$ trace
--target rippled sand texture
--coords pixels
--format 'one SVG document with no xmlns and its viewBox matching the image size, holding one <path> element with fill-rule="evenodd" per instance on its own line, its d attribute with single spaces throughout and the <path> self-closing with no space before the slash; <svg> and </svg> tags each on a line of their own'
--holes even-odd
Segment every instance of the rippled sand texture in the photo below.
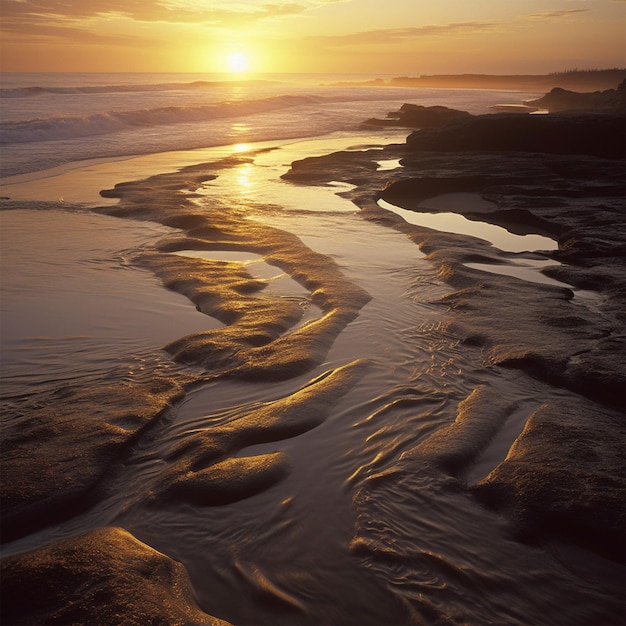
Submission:
<svg viewBox="0 0 626 626">
<path fill-rule="evenodd" d="M 437 550 L 427 540 L 419 550 L 414 541 L 425 534 L 423 520 L 399 513 L 401 498 L 422 501 L 434 482 L 455 492 L 463 510 L 448 513 L 464 528 L 479 527 L 459 521 L 469 510 L 466 500 L 468 493 L 509 517 L 513 537 L 532 544 L 548 544 L 574 572 L 594 569 L 592 552 L 619 564 L 608 578 L 620 585 L 624 582 L 624 425 L 625 375 L 624 298 L 623 161 L 575 155 L 459 153 L 388 149 L 386 157 L 403 156 L 391 180 L 362 181 L 358 162 L 349 174 L 334 156 L 295 163 L 288 179 L 319 183 L 344 177 L 362 185 L 349 196 L 362 206 L 365 217 L 405 232 L 440 269 L 439 277 L 455 289 L 440 300 L 449 310 L 454 333 L 486 369 L 497 373 L 503 367 L 515 374 L 518 381 L 533 379 L 536 408 L 519 421 L 520 396 L 508 396 L 512 388 L 487 401 L 473 395 L 461 406 L 454 425 L 441 429 L 402 456 L 400 465 L 376 474 L 355 500 L 362 503 L 362 526 L 355 546 L 371 566 L 394 572 L 416 603 L 425 602 L 426 616 L 448 609 L 454 622 L 468 618 L 450 608 L 454 588 L 449 567 L 463 578 L 469 573 L 457 559 L 441 561 L 451 536 L 443 532 Z M 546 234 L 558 240 L 559 250 L 542 250 L 542 256 L 563 262 L 543 271 L 575 287 L 594 290 L 597 297 L 576 302 L 572 289 L 535 284 L 490 273 L 489 267 L 537 257 L 535 253 L 507 254 L 480 240 L 435 231 L 406 222 L 375 204 L 376 186 L 381 198 L 410 210 L 437 212 L 436 203 L 426 200 L 443 192 L 477 193 L 494 204 L 492 209 L 448 207 L 474 218 L 506 226 L 511 232 Z M 605 598 L 569 615 L 565 606 L 560 617 L 547 613 L 525 617 L 531 623 L 601 623 L 621 618 L 603 616 L 599 604 L 612 602 Z M 480 451 L 507 421 L 507 410 L 523 426 L 490 466 L 481 462 Z M 512 588 L 497 585 L 498 609 L 487 619 L 524 622 L 506 599 Z M 431 554 L 431 588 L 414 580 L 416 572 L 412 564 Z M 510 573 L 517 595 L 525 588 L 521 572 Z M 394 505 L 374 515 L 371 503 L 381 500 Z M 486 620 L 491 607 L 479 609 L 469 622 Z M 536 593 L 536 607 L 552 599 Z M 473 540 L 478 546 L 490 541 L 486 535 Z M 614 597 L 617 607 L 624 599 L 620 589 Z M 511 564 L 511 556 L 503 554 L 500 562 Z M 476 576 L 490 575 L 488 566 Z"/>
<path fill-rule="evenodd" d="M 281 183 L 284 193 L 297 184 L 319 199 L 320 209 L 258 202 L 253 195 L 225 194 L 219 180 L 269 169 L 274 152 L 249 153 L 121 185 L 105 193 L 121 202 L 99 210 L 110 215 L 156 222 L 176 230 L 132 258 L 217 322 L 145 355 L 143 371 L 113 370 L 106 375 L 12 404 L 3 435 L 3 537 L 9 557 L 2 561 L 4 612 L 14 623 L 53 619 L 88 623 L 102 615 L 111 623 L 144 623 L 154 618 L 179 623 L 296 624 L 608 624 L 623 617 L 623 307 L 623 271 L 616 253 L 623 242 L 608 227 L 619 213 L 622 199 L 615 191 L 623 163 L 585 157 L 438 155 L 393 147 L 339 153 L 295 163 Z M 477 237 L 436 231 L 408 222 L 377 204 L 378 197 L 411 210 L 426 198 L 457 192 L 481 195 L 481 219 L 558 240 L 559 250 L 506 252 Z M 564 283 L 598 292 L 596 300 L 578 299 L 571 288 L 517 279 L 466 265 L 503 265 L 524 259 L 561 261 L 551 273 Z M 274 278 L 260 276 L 245 258 L 257 256 L 298 283 L 301 291 L 281 292 Z M 324 211 L 323 195 L 339 182 L 356 186 L 343 194 L 346 210 Z M 33 606 L 21 590 L 46 587 Z M 221 258 L 223 251 L 242 253 L 241 260 Z"/>
</svg>

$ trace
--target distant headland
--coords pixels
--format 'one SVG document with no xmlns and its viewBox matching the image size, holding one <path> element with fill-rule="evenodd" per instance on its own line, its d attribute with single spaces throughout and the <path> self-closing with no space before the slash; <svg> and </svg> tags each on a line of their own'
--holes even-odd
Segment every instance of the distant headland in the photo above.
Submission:
<svg viewBox="0 0 626 626">
<path fill-rule="evenodd" d="M 505 89 L 531 91 L 548 91 L 556 87 L 565 89 L 589 91 L 613 88 L 626 78 L 626 68 L 613 68 L 611 69 L 583 70 L 576 69 L 543 75 L 494 75 L 484 74 L 428 75 L 395 77 L 388 80 L 378 79 L 362 82 L 341 83 L 347 85 L 394 86 L 427 88 L 494 89 Z"/>
</svg>

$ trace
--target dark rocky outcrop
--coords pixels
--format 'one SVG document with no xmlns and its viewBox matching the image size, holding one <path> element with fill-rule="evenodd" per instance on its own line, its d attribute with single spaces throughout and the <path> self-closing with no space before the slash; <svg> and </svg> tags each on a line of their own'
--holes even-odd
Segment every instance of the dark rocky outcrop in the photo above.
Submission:
<svg viewBox="0 0 626 626">
<path fill-rule="evenodd" d="M 614 159 L 624 158 L 626 151 L 624 139 L 626 131 L 626 120 L 624 115 L 612 114 L 563 113 L 552 115 L 532 115 L 502 114 L 476 116 L 465 122 L 439 129 L 415 132 L 407 138 L 407 145 L 411 150 L 445 152 L 498 151 L 558 154 L 581 154 Z"/>
<path fill-rule="evenodd" d="M 410 128 L 438 128 L 469 119 L 473 116 L 469 112 L 449 108 L 444 106 L 432 106 L 428 107 L 419 105 L 404 103 L 399 111 L 389 113 L 386 119 L 370 119 L 363 123 L 372 126 L 398 126 Z"/>
<path fill-rule="evenodd" d="M 539 99 L 528 101 L 527 105 L 544 108 L 552 112 L 568 110 L 586 110 L 623 112 L 626 105 L 625 96 L 626 80 L 620 83 L 617 88 L 587 93 L 582 93 L 571 91 L 561 88 L 555 88 Z"/>
</svg>

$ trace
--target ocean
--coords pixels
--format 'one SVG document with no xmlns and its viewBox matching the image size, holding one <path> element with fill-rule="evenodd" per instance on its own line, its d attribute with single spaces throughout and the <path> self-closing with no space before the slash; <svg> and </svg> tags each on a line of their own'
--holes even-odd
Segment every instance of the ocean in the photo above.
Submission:
<svg viewBox="0 0 626 626">
<path fill-rule="evenodd" d="M 105 257 L 106 241 L 114 239 L 112 222 L 120 222 L 99 215 L 86 218 L 82 209 L 110 203 L 98 192 L 117 183 L 263 147 L 282 147 L 270 174 L 266 168 L 256 168 L 246 187 L 237 169 L 229 181 L 225 172 L 220 178 L 222 199 L 252 193 L 267 204 L 291 202 L 291 210 L 316 203 L 314 190 L 275 185 L 291 161 L 336 150 L 404 141 L 406 130 L 363 128 L 362 122 L 373 117 L 383 118 L 406 102 L 456 107 L 476 113 L 487 112 L 491 105 L 532 96 L 508 91 L 452 90 L 358 86 L 374 77 L 349 75 L 269 76 L 247 81 L 226 81 L 220 76 L 177 74 L 3 74 L 0 96 L 2 115 L 0 130 L 2 195 L 23 202 L 22 211 L 6 216 L 3 229 L 5 261 L 4 289 L 17 288 L 20 305 L 4 298 L 4 371 L 6 384 L 14 362 L 10 355 L 19 354 L 20 371 L 27 369 L 29 379 L 37 378 L 36 370 L 15 338 L 35 332 L 46 337 L 61 335 L 67 331 L 64 299 L 42 268 L 54 269 L 56 276 L 75 272 L 61 265 L 73 255 L 67 251 L 77 247 L 85 257 Z M 22 272 L 43 282 L 31 291 L 40 300 L 48 290 L 59 303 L 38 307 L 40 320 L 25 328 L 25 321 L 37 315 L 22 292 L 28 281 Z M 165 231 L 164 227 L 134 223 L 139 231 L 133 247 L 139 247 Z M 75 335 L 101 333 L 86 322 L 93 317 L 84 311 L 76 313 Z M 330 193 L 322 193 L 324 207 L 352 211 L 352 204 Z M 114 337 L 104 344 L 100 342 L 91 363 L 110 363 L 102 354 Z M 130 221 L 125 226 L 117 247 L 129 250 Z M 37 214 L 38 228 L 32 229 L 26 208 L 50 212 Z M 64 255 L 57 255 L 55 248 L 64 237 L 73 241 L 61 244 Z M 57 352 L 54 359 L 65 365 L 72 362 Z M 90 302 L 88 284 L 85 292 L 74 297 Z M 86 354 L 80 342 L 69 354 Z M 25 225 L 5 223 L 21 215 Z M 125 263 L 123 255 L 104 271 Z M 187 331 L 198 330 L 197 320 L 192 319 Z M 141 296 L 135 306 L 141 308 L 148 298 Z M 43 373 L 39 382 L 46 385 L 48 373 Z M 34 359 L 48 364 L 46 355 Z M 51 328 L 63 319 L 61 330 Z"/>
<path fill-rule="evenodd" d="M 471 112 L 486 112 L 489 105 L 510 101 L 512 92 L 432 89 L 418 90 L 396 87 L 359 87 L 357 81 L 366 82 L 371 76 L 269 76 L 247 81 L 226 81 L 220 76 L 195 75 L 113 74 L 4 74 L 0 89 L 2 112 L 0 144 L 3 148 L 2 177 L 51 168 L 63 164 L 95 158 L 106 158 L 217 146 L 327 135 L 334 132 L 356 132 L 361 122 L 371 117 L 383 117 L 406 102 L 417 101 L 426 105 L 442 105 L 462 108 Z M 340 86 L 353 81 L 355 86 Z"/>
<path fill-rule="evenodd" d="M 594 617 L 594 606 L 617 610 L 610 592 L 586 580 L 576 552 L 538 549 L 512 540 L 501 517 L 480 505 L 425 460 L 417 472 L 406 470 L 412 451 L 437 430 L 454 422 L 462 402 L 476 397 L 507 417 L 468 478 L 473 485 L 502 460 L 534 410 L 567 394 L 507 369 L 488 368 L 461 343 L 440 300 L 450 291 L 434 262 L 399 230 L 363 218 L 348 194 L 360 181 L 331 180 L 327 184 L 290 182 L 283 177 L 294 161 L 339 151 L 373 155 L 373 171 L 398 171 L 399 161 L 374 159 L 383 146 L 403 143 L 408 130 L 363 126 L 368 118 L 383 118 L 406 103 L 446 106 L 479 113 L 541 95 L 510 91 L 406 88 L 370 85 L 371 76 L 264 76 L 229 82 L 221 76 L 177 74 L 5 74 L 0 87 L 2 354 L 3 438 L 19 447 L 25 483 L 7 517 L 3 555 L 18 555 L 104 527 L 118 527 L 186 567 L 200 609 L 236 624 L 540 624 Z M 599 560 L 592 566 L 606 579 L 613 574 L 612 564 Z M 557 244 L 544 236 L 526 249 L 531 253 Z M 34 504 L 18 500 L 31 489 Z"/>
</svg>

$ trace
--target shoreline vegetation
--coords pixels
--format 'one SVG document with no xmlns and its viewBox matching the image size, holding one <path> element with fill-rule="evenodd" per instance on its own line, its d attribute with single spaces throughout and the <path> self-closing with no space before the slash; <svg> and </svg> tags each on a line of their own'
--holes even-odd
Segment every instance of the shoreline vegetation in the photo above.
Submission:
<svg viewBox="0 0 626 626">
<path fill-rule="evenodd" d="M 460 403 L 454 423 L 440 426 L 404 453 L 394 471 L 362 484 L 353 497 L 359 516 L 351 554 L 374 572 L 387 562 L 400 569 L 412 558 L 392 554 L 370 504 L 382 493 L 405 483 L 417 502 L 421 487 L 415 476 L 433 476 L 437 488 L 461 499 L 473 499 L 502 516 L 510 539 L 557 553 L 571 576 L 604 593 L 602 605 L 559 602 L 536 596 L 547 623 L 564 623 L 607 624 L 624 616 L 623 579 L 610 579 L 572 557 L 567 545 L 594 561 L 624 566 L 625 493 L 624 450 L 626 279 L 624 268 L 624 113 L 579 111 L 538 116 L 511 114 L 482 115 L 407 107 L 404 113 L 438 120 L 408 135 L 406 143 L 353 152 L 339 152 L 293 162 L 283 180 L 305 185 L 352 184 L 353 190 L 341 193 L 358 207 L 362 218 L 405 234 L 426 256 L 450 291 L 437 302 L 467 358 L 479 369 L 513 371 L 561 394 L 535 409 L 503 461 L 473 484 L 466 475 L 513 409 L 495 391 L 479 387 Z M 294 235 L 246 218 L 243 210 L 217 203 L 209 216 L 199 214 L 194 198 L 198 187 L 221 170 L 251 158 L 246 155 L 123 184 L 101 194 L 121 202 L 98 210 L 109 215 L 157 221 L 181 231 L 135 259 L 162 279 L 165 286 L 189 297 L 202 311 L 224 321 L 225 327 L 181 338 L 165 347 L 173 361 L 158 376 L 121 385 L 115 380 L 94 381 L 90 388 L 59 391 L 52 402 L 15 418 L 4 438 L 2 494 L 3 541 L 11 540 L 82 513 L 107 495 L 131 450 L 186 392 L 201 382 L 226 376 L 258 381 L 302 375 L 321 363 L 334 341 L 369 302 L 371 295 L 343 275 L 333 260 L 308 248 Z M 199 611 L 183 567 L 119 529 L 108 527 L 2 560 L 2 623 L 146 623 L 150 622 L 226 624 Z M 367 364 L 357 361 L 313 379 L 291 395 L 256 408 L 243 418 L 199 432 L 173 449 L 151 488 L 138 499 L 154 506 L 172 499 L 199 506 L 217 505 L 255 495 L 284 479 L 291 463 L 286 453 L 238 456 L 243 447 L 300 435 L 320 424 L 333 404 L 355 385 Z M 558 249 L 541 253 L 559 263 L 544 272 L 573 286 L 598 292 L 595 306 L 574 305 L 572 288 L 534 284 L 470 267 L 468 263 L 503 266 L 514 258 L 482 240 L 410 224 L 378 205 L 379 198 L 416 212 L 422 200 L 446 193 L 473 193 L 493 203 L 493 208 L 463 211 L 467 217 L 505 226 L 514 232 L 546 234 L 558 240 Z M 251 250 L 264 255 L 308 289 L 323 316 L 288 333 L 301 314 L 294 303 L 256 299 L 263 286 L 238 265 L 168 255 L 188 249 Z M 429 77 L 393 79 L 390 84 L 436 87 L 515 89 L 562 88 L 583 83 L 589 88 L 612 89 L 623 80 L 623 69 L 608 71 L 546 77 Z M 441 623 L 433 605 L 416 600 L 412 608 L 394 606 L 393 618 L 409 623 Z M 400 166 L 391 172 L 376 169 L 380 159 L 399 160 Z M 267 584 L 264 598 L 292 598 Z M 33 458 L 46 458 L 46 472 L 33 465 Z M 403 529 L 397 526 L 393 541 L 400 541 Z"/>
</svg>

